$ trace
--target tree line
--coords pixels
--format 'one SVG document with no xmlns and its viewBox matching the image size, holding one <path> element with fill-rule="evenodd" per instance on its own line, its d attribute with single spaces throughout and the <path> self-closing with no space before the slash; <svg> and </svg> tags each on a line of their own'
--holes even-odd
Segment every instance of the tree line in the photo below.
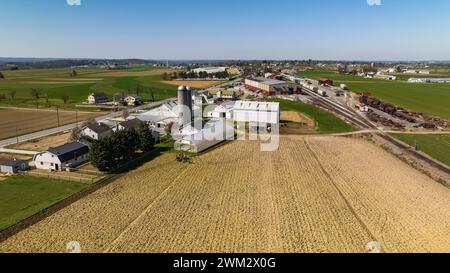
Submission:
<svg viewBox="0 0 450 273">
<path fill-rule="evenodd" d="M 101 171 L 105 172 L 109 172 L 114 170 L 133 159 L 136 157 L 136 152 L 140 150 L 145 153 L 153 150 L 155 143 L 152 133 L 148 124 L 143 124 L 138 130 L 132 129 L 128 129 L 116 131 L 110 136 L 94 142 L 90 150 L 89 157 L 92 164 Z"/>
<path fill-rule="evenodd" d="M 205 71 L 196 72 L 192 71 L 187 72 L 183 71 L 182 71 L 178 73 L 174 72 L 170 74 L 168 73 L 164 73 L 162 77 L 163 77 L 163 80 L 188 79 L 226 79 L 230 77 L 229 73 L 226 71 L 214 73 L 208 73 Z"/>
</svg>

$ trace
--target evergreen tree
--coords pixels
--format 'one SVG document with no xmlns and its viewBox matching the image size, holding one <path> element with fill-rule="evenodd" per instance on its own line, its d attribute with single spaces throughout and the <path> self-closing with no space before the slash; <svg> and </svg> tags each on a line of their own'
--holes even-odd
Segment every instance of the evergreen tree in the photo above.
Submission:
<svg viewBox="0 0 450 273">
<path fill-rule="evenodd" d="M 139 148 L 144 152 L 148 152 L 154 149 L 154 143 L 155 142 L 153 138 L 152 133 L 148 124 L 143 124 L 139 130 L 140 143 L 140 147 Z"/>
<path fill-rule="evenodd" d="M 112 171 L 118 167 L 117 161 L 114 155 L 115 152 L 112 145 L 113 143 L 113 137 L 106 137 L 93 143 L 90 149 L 89 158 L 91 163 L 97 168 L 101 171 L 105 172 L 106 171 Z"/>
</svg>

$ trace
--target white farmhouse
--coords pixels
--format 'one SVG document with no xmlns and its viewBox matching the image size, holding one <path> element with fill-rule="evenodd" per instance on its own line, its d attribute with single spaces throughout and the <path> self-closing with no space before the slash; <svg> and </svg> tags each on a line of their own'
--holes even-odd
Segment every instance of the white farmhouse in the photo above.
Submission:
<svg viewBox="0 0 450 273">
<path fill-rule="evenodd" d="M 88 104 L 90 104 L 92 105 L 105 103 L 109 101 L 107 96 L 105 93 L 99 92 L 93 92 L 95 93 L 91 93 L 88 97 Z"/>
<path fill-rule="evenodd" d="M 71 142 L 58 147 L 53 148 L 49 148 L 46 152 L 36 154 L 33 159 L 37 169 L 42 169 L 52 171 L 63 171 L 69 168 L 73 168 L 82 164 L 88 161 L 89 147 L 86 145 L 79 142 Z"/>
<path fill-rule="evenodd" d="M 143 101 L 141 97 L 134 95 L 128 95 L 124 100 L 125 103 L 129 106 L 138 106 L 143 104 Z"/>
<path fill-rule="evenodd" d="M 102 123 L 94 123 L 86 125 L 83 129 L 82 127 L 82 135 L 87 137 L 93 140 L 99 140 L 106 137 L 111 136 L 113 132 L 110 127 Z"/>
</svg>

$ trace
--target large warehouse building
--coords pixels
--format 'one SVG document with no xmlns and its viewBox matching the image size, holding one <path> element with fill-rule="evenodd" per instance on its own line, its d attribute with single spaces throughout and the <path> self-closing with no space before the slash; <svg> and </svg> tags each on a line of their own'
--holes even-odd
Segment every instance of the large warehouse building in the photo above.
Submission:
<svg viewBox="0 0 450 273">
<path fill-rule="evenodd" d="M 269 96 L 280 95 L 284 93 L 289 93 L 289 85 L 288 83 L 284 81 L 274 80 L 268 80 L 264 78 L 256 78 L 252 79 L 246 79 L 245 82 L 245 87 L 250 90 L 254 92 L 263 92 L 264 94 Z"/>
</svg>

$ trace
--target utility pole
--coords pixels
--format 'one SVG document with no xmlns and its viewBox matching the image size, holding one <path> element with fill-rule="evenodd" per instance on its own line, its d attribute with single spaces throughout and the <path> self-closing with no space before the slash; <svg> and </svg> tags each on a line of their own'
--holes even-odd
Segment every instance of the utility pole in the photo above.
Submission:
<svg viewBox="0 0 450 273">
<path fill-rule="evenodd" d="M 16 144 L 19 144 L 18 127 L 17 124 L 15 128 L 16 136 Z"/>
<path fill-rule="evenodd" d="M 59 113 L 59 109 L 58 105 L 56 109 L 57 115 L 57 127 L 60 127 L 60 122 Z"/>
<path fill-rule="evenodd" d="M 78 111 L 76 108 L 76 125 L 78 128 Z"/>
</svg>

